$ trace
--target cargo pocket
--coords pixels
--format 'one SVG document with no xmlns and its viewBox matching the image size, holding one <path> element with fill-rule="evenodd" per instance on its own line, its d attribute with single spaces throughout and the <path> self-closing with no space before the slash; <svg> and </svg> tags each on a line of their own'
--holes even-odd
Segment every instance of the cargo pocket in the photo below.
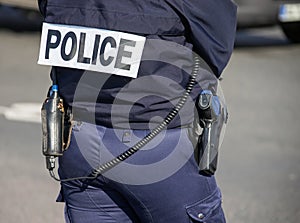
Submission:
<svg viewBox="0 0 300 223">
<path fill-rule="evenodd" d="M 222 203 L 220 190 L 218 188 L 212 195 L 205 199 L 197 202 L 193 204 L 186 206 L 186 210 L 189 217 L 191 223 L 226 223 L 225 219 L 221 204 Z"/>
</svg>

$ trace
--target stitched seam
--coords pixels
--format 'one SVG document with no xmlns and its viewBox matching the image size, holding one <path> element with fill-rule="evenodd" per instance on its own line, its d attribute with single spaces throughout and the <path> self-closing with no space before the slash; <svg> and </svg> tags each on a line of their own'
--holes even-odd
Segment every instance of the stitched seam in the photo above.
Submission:
<svg viewBox="0 0 300 223">
<path fill-rule="evenodd" d="M 65 214 L 66 215 L 68 222 L 66 223 L 72 223 L 73 222 L 70 215 L 69 210 L 69 206 L 66 202 L 66 205 L 65 209 L 66 207 Z"/>
<path fill-rule="evenodd" d="M 129 188 L 125 185 L 123 185 L 126 189 L 131 195 L 132 196 L 137 200 L 146 211 L 147 212 L 149 217 L 151 218 L 151 222 L 147 222 L 149 223 L 153 223 L 153 221 L 154 223 L 153 218 L 150 212 L 146 206 L 141 200 L 137 198 L 135 194 L 129 190 Z"/>
<path fill-rule="evenodd" d="M 114 220 L 115 220 L 116 223 L 117 221 L 117 219 L 116 219 L 110 214 L 100 206 L 96 204 L 90 195 L 88 191 L 85 192 L 87 193 L 89 200 L 90 198 L 90 200 L 95 206 L 96 207 L 103 212 L 108 216 L 109 216 Z"/>
<path fill-rule="evenodd" d="M 213 194 L 210 194 L 210 195 L 206 197 L 201 200 L 199 200 L 193 203 L 189 204 L 185 206 L 186 209 L 190 208 L 200 203 L 203 203 L 210 199 L 217 193 L 218 193 L 219 189 L 218 188 L 211 193 Z"/>
</svg>

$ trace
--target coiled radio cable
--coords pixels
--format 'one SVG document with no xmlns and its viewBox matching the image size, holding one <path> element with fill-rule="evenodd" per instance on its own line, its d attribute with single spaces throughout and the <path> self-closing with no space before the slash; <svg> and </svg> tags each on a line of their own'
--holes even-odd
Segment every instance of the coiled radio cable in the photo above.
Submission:
<svg viewBox="0 0 300 223">
<path fill-rule="evenodd" d="M 172 121 L 182 108 L 186 102 L 196 82 L 196 77 L 199 71 L 200 67 L 200 63 L 201 61 L 199 57 L 195 55 L 194 58 L 194 62 L 193 69 L 184 93 L 175 106 L 161 123 L 156 127 L 147 135 L 133 146 L 124 152 L 113 159 L 101 165 L 93 170 L 89 176 L 77 177 L 73 178 L 61 179 L 57 178 L 54 173 L 53 170 L 49 170 L 51 177 L 57 181 L 64 182 L 75 180 L 91 180 L 95 179 L 100 175 L 109 170 L 120 163 L 124 161 L 140 150 L 142 148 L 154 138 L 162 131 L 166 128 L 168 124 Z"/>
</svg>

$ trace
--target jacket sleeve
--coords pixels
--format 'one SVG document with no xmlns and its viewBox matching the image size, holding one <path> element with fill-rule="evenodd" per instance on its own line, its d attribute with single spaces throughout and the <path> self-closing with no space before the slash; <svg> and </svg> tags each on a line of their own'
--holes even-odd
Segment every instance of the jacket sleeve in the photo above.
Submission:
<svg viewBox="0 0 300 223">
<path fill-rule="evenodd" d="M 41 14 L 45 19 L 46 11 L 47 0 L 38 0 L 38 1 L 39 10 Z"/>
<path fill-rule="evenodd" d="M 178 13 L 186 29 L 186 39 L 193 44 L 193 50 L 206 61 L 213 71 L 218 78 L 227 64 L 232 53 L 234 44 L 236 28 L 236 14 L 237 8 L 235 3 L 231 0 L 166 0 L 171 7 Z"/>
</svg>

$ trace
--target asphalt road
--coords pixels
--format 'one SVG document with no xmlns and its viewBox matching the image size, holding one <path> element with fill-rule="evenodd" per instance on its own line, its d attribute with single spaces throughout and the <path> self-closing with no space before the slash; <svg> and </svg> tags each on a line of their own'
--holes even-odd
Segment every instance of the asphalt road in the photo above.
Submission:
<svg viewBox="0 0 300 223">
<path fill-rule="evenodd" d="M 300 215 L 300 124 L 299 118 L 300 100 L 296 98 L 300 95 L 300 74 L 299 69 L 300 45 L 289 44 L 278 27 L 261 30 L 254 30 L 238 33 L 236 47 L 230 63 L 224 72 L 223 88 L 229 108 L 230 118 L 222 148 L 217 178 L 223 193 L 223 204 L 229 223 L 299 223 Z M 45 168 L 44 159 L 41 154 L 41 125 L 32 121 L 38 121 L 38 110 L 50 83 L 48 76 L 49 68 L 36 65 L 39 43 L 39 33 L 18 33 L 0 29 L 0 174 L 0 223 L 16 223 L 63 222 L 63 205 L 54 202 L 59 189 L 59 184 L 50 179 Z"/>
</svg>

